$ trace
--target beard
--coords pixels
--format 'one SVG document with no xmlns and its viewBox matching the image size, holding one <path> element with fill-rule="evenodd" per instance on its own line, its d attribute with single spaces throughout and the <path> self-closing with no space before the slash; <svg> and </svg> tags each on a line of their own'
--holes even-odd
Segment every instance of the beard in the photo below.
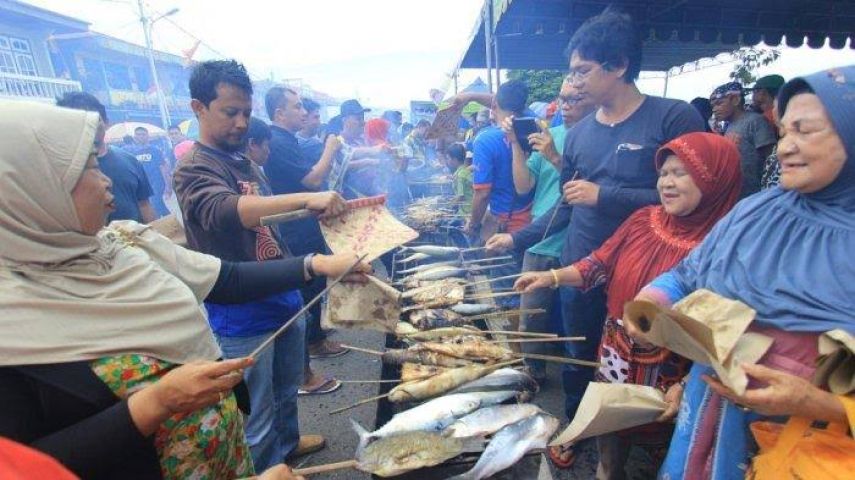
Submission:
<svg viewBox="0 0 855 480">
<path fill-rule="evenodd" d="M 224 140 L 217 142 L 217 148 L 225 152 L 229 153 L 233 153 L 240 152 L 244 150 L 246 146 L 246 142 L 240 142 L 236 144 Z"/>
</svg>

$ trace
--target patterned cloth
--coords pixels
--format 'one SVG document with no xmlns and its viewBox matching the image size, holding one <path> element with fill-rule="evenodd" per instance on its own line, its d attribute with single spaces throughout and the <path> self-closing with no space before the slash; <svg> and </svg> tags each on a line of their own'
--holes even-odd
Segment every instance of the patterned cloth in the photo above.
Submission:
<svg viewBox="0 0 855 480">
<path fill-rule="evenodd" d="M 764 169 L 761 180 L 761 190 L 763 190 L 777 186 L 780 182 L 781 170 L 776 151 L 773 151 L 765 161 Z"/>
<path fill-rule="evenodd" d="M 243 422 L 234 395 L 230 395 L 216 405 L 198 410 L 192 413 L 175 415 L 162 424 L 154 436 L 155 446 L 159 455 L 164 480 L 181 479 L 211 480 L 240 478 L 253 475 L 254 470 L 243 430 Z M 131 394 L 155 382 L 176 365 L 147 356 L 129 354 L 120 356 L 100 358 L 91 362 L 92 370 L 119 398 L 126 398 Z"/>
</svg>

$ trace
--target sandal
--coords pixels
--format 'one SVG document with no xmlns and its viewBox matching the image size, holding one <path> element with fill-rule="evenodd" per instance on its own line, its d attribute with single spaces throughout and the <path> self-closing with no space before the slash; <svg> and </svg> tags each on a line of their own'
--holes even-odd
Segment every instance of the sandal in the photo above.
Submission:
<svg viewBox="0 0 855 480">
<path fill-rule="evenodd" d="M 564 444 L 548 448 L 548 455 L 553 464 L 559 469 L 563 470 L 571 468 L 575 462 L 576 456 L 572 444 Z"/>
<path fill-rule="evenodd" d="M 302 396 L 309 395 L 319 395 L 331 393 L 339 389 L 343 385 L 336 379 L 329 376 L 324 376 L 324 382 L 314 388 L 310 389 L 298 388 L 298 395 Z"/>
</svg>

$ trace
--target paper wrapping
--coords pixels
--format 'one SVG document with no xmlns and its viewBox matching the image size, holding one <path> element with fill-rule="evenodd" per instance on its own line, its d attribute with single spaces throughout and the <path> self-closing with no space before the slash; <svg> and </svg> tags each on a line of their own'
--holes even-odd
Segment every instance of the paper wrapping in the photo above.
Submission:
<svg viewBox="0 0 855 480">
<path fill-rule="evenodd" d="M 656 388 L 642 385 L 590 382 L 587 387 L 575 416 L 562 433 L 551 442 L 550 447 L 627 429 L 653 422 L 664 412 L 667 406 L 662 392 Z"/>
<path fill-rule="evenodd" d="M 843 330 L 837 329 L 825 333 L 820 336 L 818 342 L 818 352 L 817 367 L 814 377 L 814 383 L 820 387 L 827 386 L 830 391 L 838 395 L 848 395 L 855 391 L 855 338 Z"/>
<path fill-rule="evenodd" d="M 334 254 L 351 252 L 361 255 L 366 254 L 365 262 L 370 262 L 378 258 L 385 253 L 418 237 L 418 233 L 400 222 L 393 216 L 384 205 L 375 203 L 366 206 L 350 209 L 340 216 L 321 220 L 320 226 L 326 242 Z"/>
<path fill-rule="evenodd" d="M 361 329 L 379 330 L 385 332 L 394 332 L 401 315 L 401 309 L 400 292 L 370 275 L 366 284 L 348 283 L 340 283 L 330 289 L 322 318 L 322 325 L 325 329 L 336 328 Z"/>
<path fill-rule="evenodd" d="M 455 137 L 459 128 L 459 119 L 464 106 L 450 106 L 438 111 L 434 119 L 425 136 L 427 140 L 443 139 L 449 137 Z"/>
<path fill-rule="evenodd" d="M 179 222 L 173 213 L 150 222 L 149 224 L 155 231 L 168 238 L 174 243 L 181 246 L 187 246 L 187 241 L 185 232 L 182 224 Z"/>
<path fill-rule="evenodd" d="M 650 302 L 640 301 L 629 302 L 625 307 L 625 318 L 643 332 L 646 340 L 658 346 L 666 348 L 695 362 L 712 366 L 723 383 L 739 394 L 743 394 L 749 380 L 739 364 L 744 363 L 756 363 L 772 344 L 772 338 L 756 333 L 744 333 L 757 312 L 743 303 L 722 297 L 708 290 L 699 289 L 674 305 L 672 310 L 662 308 Z"/>
</svg>

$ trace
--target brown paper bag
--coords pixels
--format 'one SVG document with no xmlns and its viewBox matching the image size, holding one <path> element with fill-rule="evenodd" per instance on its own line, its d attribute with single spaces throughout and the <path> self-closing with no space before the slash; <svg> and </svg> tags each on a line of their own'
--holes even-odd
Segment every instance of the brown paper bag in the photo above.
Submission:
<svg viewBox="0 0 855 480">
<path fill-rule="evenodd" d="M 379 330 L 385 332 L 394 332 L 401 315 L 400 292 L 376 278 L 369 276 L 367 284 L 345 283 L 336 284 L 329 292 L 327 301 L 322 317 L 322 326 L 327 329 L 334 328 L 361 329 Z"/>
<path fill-rule="evenodd" d="M 666 410 L 667 404 L 661 391 L 653 387 L 631 384 L 621 384 L 590 382 L 587 387 L 575 416 L 562 433 L 551 442 L 550 447 L 627 429 L 653 422 Z"/>
<path fill-rule="evenodd" d="M 818 342 L 818 352 L 817 367 L 814 377 L 814 384 L 821 386 L 827 385 L 830 391 L 838 395 L 848 395 L 855 391 L 855 338 L 843 330 L 837 329 L 825 333 L 820 336 Z"/>
<path fill-rule="evenodd" d="M 418 237 L 418 233 L 414 230 L 401 223 L 381 203 L 349 210 L 338 217 L 320 220 L 321 230 L 326 242 L 334 254 L 352 252 L 358 255 L 367 255 L 365 262 L 371 262 L 385 253 Z"/>
<path fill-rule="evenodd" d="M 708 290 L 700 289 L 675 304 L 672 311 L 649 302 L 639 301 L 628 302 L 624 309 L 627 320 L 643 332 L 647 341 L 670 350 L 695 362 L 712 366 L 724 384 L 742 395 L 747 385 L 747 377 L 739 365 L 743 363 L 756 363 L 771 345 L 772 339 L 760 334 L 745 332 L 757 312 L 743 303 L 722 297 Z"/>
</svg>

